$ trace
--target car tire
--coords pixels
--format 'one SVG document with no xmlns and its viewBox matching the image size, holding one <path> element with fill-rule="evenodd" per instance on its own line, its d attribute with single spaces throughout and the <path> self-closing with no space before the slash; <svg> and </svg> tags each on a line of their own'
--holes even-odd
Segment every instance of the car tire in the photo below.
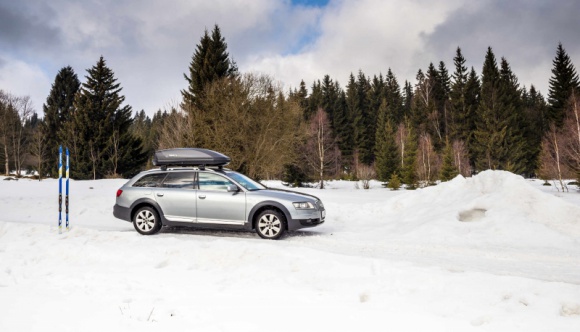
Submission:
<svg viewBox="0 0 580 332">
<path fill-rule="evenodd" d="M 143 235 L 152 235 L 156 233 L 160 230 L 162 225 L 159 215 L 155 209 L 149 206 L 145 206 L 138 209 L 133 217 L 133 224 L 136 231 Z"/>
<path fill-rule="evenodd" d="M 262 212 L 257 216 L 255 227 L 256 231 L 261 238 L 275 240 L 281 238 L 284 234 L 286 230 L 286 219 L 283 213 L 273 209 L 269 209 Z"/>
</svg>

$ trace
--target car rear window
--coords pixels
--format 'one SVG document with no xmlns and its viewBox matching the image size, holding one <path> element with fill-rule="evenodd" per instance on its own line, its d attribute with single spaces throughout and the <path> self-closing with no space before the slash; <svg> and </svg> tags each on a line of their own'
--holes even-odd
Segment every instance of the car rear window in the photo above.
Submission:
<svg viewBox="0 0 580 332">
<path fill-rule="evenodd" d="M 166 173 L 156 173 L 154 174 L 149 174 L 142 177 L 133 184 L 133 187 L 160 187 L 162 182 L 166 175 Z"/>
<path fill-rule="evenodd" d="M 162 187 L 167 188 L 193 189 L 194 179 L 194 172 L 170 172 L 167 176 L 163 182 Z"/>
</svg>

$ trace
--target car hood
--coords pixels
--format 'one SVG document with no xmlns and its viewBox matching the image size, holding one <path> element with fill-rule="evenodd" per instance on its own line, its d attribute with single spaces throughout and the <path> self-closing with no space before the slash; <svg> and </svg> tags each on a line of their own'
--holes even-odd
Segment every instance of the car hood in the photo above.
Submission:
<svg viewBox="0 0 580 332">
<path fill-rule="evenodd" d="M 256 195 L 286 200 L 294 202 L 303 201 L 321 201 L 318 197 L 308 194 L 293 191 L 278 189 L 267 188 L 262 190 L 254 191 L 249 192 L 253 195 Z"/>
</svg>

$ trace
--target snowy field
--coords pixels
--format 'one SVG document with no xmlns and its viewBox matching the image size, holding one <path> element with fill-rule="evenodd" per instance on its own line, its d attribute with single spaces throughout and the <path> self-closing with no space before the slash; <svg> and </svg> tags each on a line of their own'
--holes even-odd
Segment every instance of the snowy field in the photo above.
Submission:
<svg viewBox="0 0 580 332">
<path fill-rule="evenodd" d="M 391 191 L 374 182 L 370 190 L 357 190 L 352 182 L 328 182 L 328 189 L 296 189 L 320 196 L 328 211 L 325 225 L 291 233 L 280 241 L 263 241 L 255 233 L 169 229 L 150 237 L 138 235 L 130 223 L 112 217 L 116 191 L 126 180 L 71 181 L 71 232 L 57 234 L 57 180 L 0 182 L 0 331 L 388 331 L 580 331 L 580 194 L 574 185 L 568 194 L 506 172 L 488 171 L 469 179 L 459 177 L 450 182 L 417 191 Z M 279 181 L 265 183 L 273 187 L 282 187 Z"/>
</svg>

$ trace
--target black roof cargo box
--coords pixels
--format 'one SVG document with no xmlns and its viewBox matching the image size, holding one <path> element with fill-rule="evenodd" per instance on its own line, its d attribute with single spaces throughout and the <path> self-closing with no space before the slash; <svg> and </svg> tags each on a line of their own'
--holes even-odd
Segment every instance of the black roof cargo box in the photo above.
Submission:
<svg viewBox="0 0 580 332">
<path fill-rule="evenodd" d="M 206 149 L 196 148 L 176 148 L 174 149 L 168 149 L 156 151 L 153 158 L 153 165 L 158 166 L 222 166 L 227 164 L 231 161 L 229 157 L 215 151 Z"/>
</svg>

